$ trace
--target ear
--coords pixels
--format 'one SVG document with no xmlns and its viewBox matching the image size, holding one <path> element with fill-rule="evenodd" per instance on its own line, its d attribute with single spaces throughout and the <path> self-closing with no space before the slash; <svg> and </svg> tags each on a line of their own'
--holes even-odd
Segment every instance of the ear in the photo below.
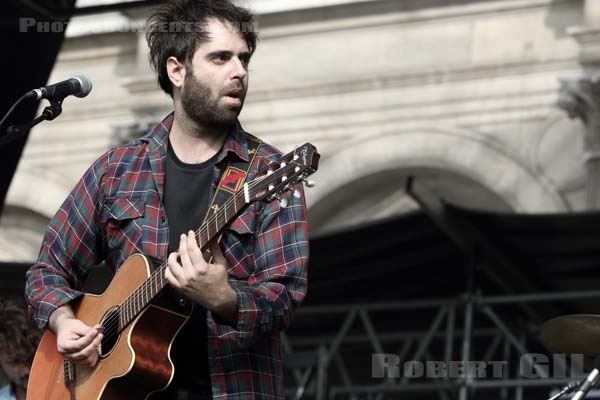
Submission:
<svg viewBox="0 0 600 400">
<path fill-rule="evenodd" d="M 171 82 L 175 89 L 176 88 L 182 89 L 181 88 L 185 79 L 186 71 L 185 66 L 175 57 L 172 56 L 167 59 L 166 65 L 167 73 Z"/>
</svg>

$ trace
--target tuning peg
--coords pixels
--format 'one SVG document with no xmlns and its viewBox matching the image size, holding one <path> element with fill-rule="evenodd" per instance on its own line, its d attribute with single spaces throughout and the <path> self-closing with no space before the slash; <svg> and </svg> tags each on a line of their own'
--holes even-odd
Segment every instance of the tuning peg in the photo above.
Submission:
<svg viewBox="0 0 600 400">
<path fill-rule="evenodd" d="M 316 182 L 311 180 L 303 179 L 301 180 L 305 183 L 306 187 L 311 188 L 316 186 Z"/>
<path fill-rule="evenodd" d="M 288 200 L 279 196 L 275 196 L 275 198 L 279 200 L 280 206 L 282 208 L 287 208 L 288 204 Z"/>
<path fill-rule="evenodd" d="M 294 198 L 299 199 L 301 198 L 301 193 L 296 189 L 292 187 L 289 187 L 286 189 L 293 193 Z"/>
</svg>

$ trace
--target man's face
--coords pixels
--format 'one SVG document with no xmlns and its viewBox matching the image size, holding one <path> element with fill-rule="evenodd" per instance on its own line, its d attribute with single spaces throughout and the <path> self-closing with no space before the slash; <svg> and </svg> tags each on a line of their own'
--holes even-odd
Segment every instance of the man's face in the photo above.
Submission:
<svg viewBox="0 0 600 400">
<path fill-rule="evenodd" d="M 11 352 L 3 353 L 0 353 L 0 367 L 14 385 L 21 388 L 26 389 L 29 376 L 31 362 L 20 354 Z"/>
<path fill-rule="evenodd" d="M 199 123 L 220 126 L 227 126 L 235 122 L 242 109 L 247 91 L 248 83 L 248 65 L 251 55 L 247 45 L 241 34 L 230 25 L 215 19 L 209 19 L 207 25 L 209 36 L 209 40 L 196 49 L 191 62 L 191 69 L 187 68 L 181 96 L 183 109 L 190 118 Z"/>
</svg>

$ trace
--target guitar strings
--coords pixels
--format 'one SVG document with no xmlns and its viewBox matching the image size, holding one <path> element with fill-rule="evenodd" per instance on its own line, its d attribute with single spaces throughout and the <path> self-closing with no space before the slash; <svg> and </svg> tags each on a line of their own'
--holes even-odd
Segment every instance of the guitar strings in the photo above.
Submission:
<svg viewBox="0 0 600 400">
<path fill-rule="evenodd" d="M 163 276 L 162 272 L 167 266 L 166 260 L 153 272 L 149 279 L 145 281 L 124 300 L 107 320 L 101 325 L 105 328 L 102 342 L 111 338 L 120 333 L 118 323 L 121 313 L 122 306 L 135 300 L 139 297 L 138 294 L 144 286 L 148 287 L 148 282 L 154 285 L 155 276 L 162 280 Z M 218 214 L 215 213 L 207 219 L 206 223 L 201 226 L 194 232 L 198 241 L 201 237 L 203 228 L 206 232 L 207 239 L 209 237 L 208 226 L 212 226 L 213 222 L 218 227 Z M 253 197 L 255 193 L 251 192 L 255 187 L 270 175 L 267 173 L 256 178 L 252 181 L 248 183 L 249 197 Z M 225 209 L 233 203 L 235 204 L 236 199 L 243 191 L 240 190 L 232 197 L 226 201 L 223 207 Z M 147 306 L 148 302 L 139 310 L 132 315 L 129 321 L 123 326 L 127 326 L 129 322 Z M 143 304 L 143 291 L 142 293 L 142 302 Z M 163 289 L 161 287 L 159 291 Z"/>
<path fill-rule="evenodd" d="M 135 302 L 142 287 L 147 286 L 149 281 L 151 284 L 155 284 L 155 276 L 160 276 L 159 280 L 163 276 L 162 271 L 166 268 L 167 262 L 163 262 L 152 274 L 149 279 L 145 281 L 129 295 L 105 321 L 101 324 L 104 328 L 102 343 L 121 333 L 120 332 L 118 323 L 121 313 L 122 306 L 128 303 Z M 204 230 L 208 238 L 208 226 L 217 225 L 218 221 L 218 215 L 215 213 L 207 219 L 206 223 L 201 226 L 194 232 L 197 239 L 201 239 L 202 231 Z M 235 204 L 236 197 L 244 192 L 240 190 L 234 194 L 231 198 L 226 201 L 222 208 L 226 209 Z M 269 175 L 263 175 L 248 183 L 248 188 L 250 192 L 253 189 Z M 130 321 L 145 307 L 145 306 L 130 317 Z M 252 198 L 256 193 L 250 193 Z M 142 303 L 143 301 L 143 293 L 142 295 Z"/>
<path fill-rule="evenodd" d="M 142 293 L 142 303 L 144 298 L 143 291 L 150 285 L 154 286 L 159 278 L 155 278 L 161 275 L 161 278 L 167 262 L 163 262 L 146 281 L 145 281 L 124 300 L 118 307 L 113 314 L 108 317 L 102 325 L 105 329 L 102 341 L 108 340 L 120 333 L 119 328 L 119 321 L 123 307 L 129 310 L 129 304 L 133 303 L 133 307 L 135 310 L 135 305 L 139 299 L 139 293 Z M 201 237 L 203 229 L 208 235 L 208 226 L 210 226 L 216 222 L 216 214 L 214 214 L 215 217 L 211 216 L 207 220 L 195 233 L 196 237 Z M 235 195 L 226 201 L 223 207 L 226 209 L 234 204 L 237 196 Z M 139 313 L 140 310 L 136 312 L 131 312 L 131 320 Z"/>
<path fill-rule="evenodd" d="M 120 334 L 118 323 L 121 313 L 121 309 L 124 304 L 135 301 L 141 288 L 148 285 L 148 282 L 155 284 L 155 276 L 159 276 L 161 280 L 163 276 L 162 271 L 167 266 L 166 262 L 163 262 L 156 271 L 124 300 L 107 320 L 102 325 L 104 328 L 104 336 L 101 343 L 110 339 L 114 336 Z M 215 213 L 200 227 L 195 231 L 195 235 L 197 238 L 201 238 L 203 228 L 205 231 L 208 238 L 208 226 L 218 223 L 218 215 Z M 270 175 L 263 175 L 248 183 L 249 192 Z M 230 206 L 243 191 L 240 190 L 234 194 L 234 196 L 227 200 L 222 208 L 226 209 Z M 129 321 L 123 326 L 127 326 L 130 321 L 146 306 L 147 304 L 131 316 Z M 252 198 L 256 193 L 251 193 Z M 143 301 L 143 293 L 142 295 L 142 303 Z"/>
</svg>

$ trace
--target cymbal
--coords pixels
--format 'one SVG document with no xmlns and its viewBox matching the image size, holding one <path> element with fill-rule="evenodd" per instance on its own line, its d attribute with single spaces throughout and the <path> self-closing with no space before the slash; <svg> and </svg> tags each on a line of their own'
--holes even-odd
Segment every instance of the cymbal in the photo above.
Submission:
<svg viewBox="0 0 600 400">
<path fill-rule="evenodd" d="M 548 321 L 542 325 L 541 329 L 543 342 L 552 350 L 557 353 L 574 354 L 583 354 L 589 357 L 595 357 L 600 355 L 600 315 L 586 314 L 575 314 L 573 315 L 561 316 Z"/>
</svg>

